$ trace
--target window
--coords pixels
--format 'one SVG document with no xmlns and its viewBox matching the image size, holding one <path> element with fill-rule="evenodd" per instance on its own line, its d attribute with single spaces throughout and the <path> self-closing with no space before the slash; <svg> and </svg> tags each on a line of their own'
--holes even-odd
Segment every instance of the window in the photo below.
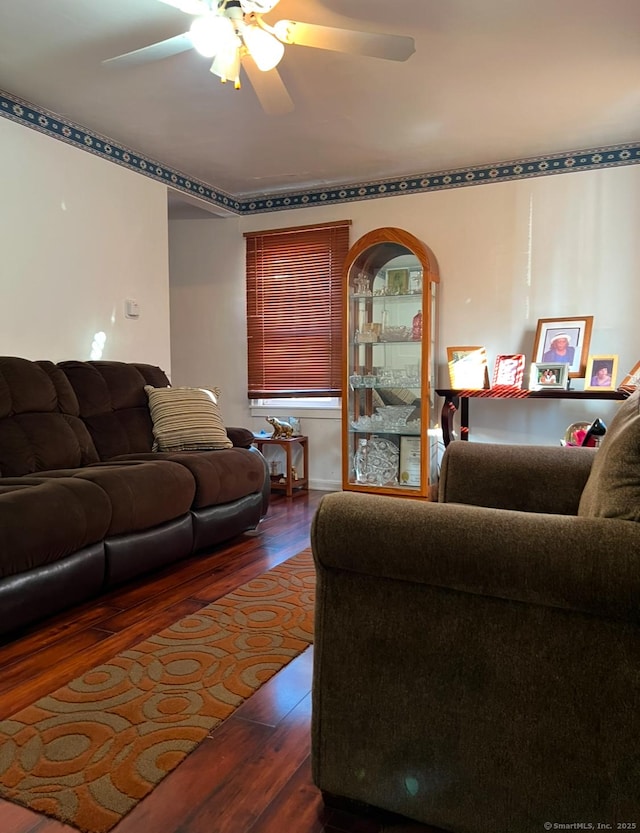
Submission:
<svg viewBox="0 0 640 833">
<path fill-rule="evenodd" d="M 349 220 L 333 223 L 245 234 L 247 251 L 248 395 L 250 399 L 289 397 L 335 397 L 341 395 L 342 377 L 342 270 L 349 248 Z"/>
</svg>

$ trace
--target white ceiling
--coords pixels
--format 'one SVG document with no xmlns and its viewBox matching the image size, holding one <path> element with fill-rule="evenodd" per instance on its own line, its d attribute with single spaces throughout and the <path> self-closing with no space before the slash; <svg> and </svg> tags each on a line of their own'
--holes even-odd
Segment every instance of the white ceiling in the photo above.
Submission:
<svg viewBox="0 0 640 833">
<path fill-rule="evenodd" d="M 264 115 L 248 80 L 238 92 L 208 72 L 209 61 L 192 51 L 130 69 L 101 64 L 103 60 L 188 30 L 191 17 L 156 0 L 0 0 L 0 88 L 232 195 L 242 197 L 417 174 L 636 141 L 640 138 L 640 0 L 284 0 L 264 19 L 271 22 L 282 18 L 413 36 L 417 52 L 404 63 L 354 56 L 290 45 L 278 69 L 295 104 L 295 112 L 282 116 Z"/>
</svg>

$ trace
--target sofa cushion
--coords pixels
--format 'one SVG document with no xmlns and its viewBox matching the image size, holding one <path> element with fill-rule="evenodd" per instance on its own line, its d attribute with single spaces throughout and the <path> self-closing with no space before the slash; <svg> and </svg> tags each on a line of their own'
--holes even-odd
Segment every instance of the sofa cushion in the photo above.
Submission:
<svg viewBox="0 0 640 833">
<path fill-rule="evenodd" d="M 86 428 L 77 415 L 78 407 L 73 391 L 50 363 L 38 363 L 15 357 L 0 357 L 0 474 L 5 477 L 32 474 L 44 469 L 87 465 L 98 460 L 97 452 Z M 61 397 L 69 413 L 61 413 Z"/>
<path fill-rule="evenodd" d="M 77 467 L 97 462 L 98 457 L 88 433 L 79 419 L 56 413 L 48 414 L 34 413 L 20 415 L 0 421 L 0 471 L 4 477 L 12 477 L 36 473 L 45 469 L 64 467 Z"/>
<path fill-rule="evenodd" d="M 111 505 L 111 518 L 107 532 L 108 536 L 120 535 L 144 531 L 188 514 L 191 508 L 195 494 L 195 480 L 185 467 L 170 461 L 121 461 L 117 463 L 100 463 L 82 468 L 44 472 L 40 476 L 51 478 L 75 478 L 88 481 L 100 487 L 107 496 Z"/>
<path fill-rule="evenodd" d="M 88 430 L 101 460 L 108 460 L 119 455 L 151 451 L 153 441 L 152 426 L 147 397 L 144 391 L 144 384 L 168 384 L 167 378 L 160 368 L 148 365 L 101 361 L 97 362 L 65 361 L 58 365 L 69 381 L 77 397 L 80 416 Z"/>
<path fill-rule="evenodd" d="M 79 410 L 79 404 L 75 393 L 68 379 L 60 367 L 48 360 L 39 360 L 34 363 L 43 370 L 49 378 L 54 387 L 57 398 L 57 409 L 64 414 L 71 415 L 77 417 L 80 415 Z"/>
<path fill-rule="evenodd" d="M 202 388 L 177 387 L 173 388 L 155 388 L 148 385 L 143 388 L 148 396 L 155 440 L 154 450 L 167 451 L 209 450 L 231 448 L 232 443 L 227 434 L 217 404 L 216 392 Z"/>
<path fill-rule="evenodd" d="M 596 455 L 589 478 L 581 496 L 578 514 L 587 517 L 608 517 L 636 521 L 640 521 L 640 391 L 636 391 L 620 407 L 611 423 Z"/>
<path fill-rule="evenodd" d="M 56 562 L 102 540 L 106 533 L 111 519 L 111 505 L 103 489 L 92 483 L 71 478 L 53 479 L 22 477 L 0 479 L 0 579 L 19 574 Z"/>
</svg>

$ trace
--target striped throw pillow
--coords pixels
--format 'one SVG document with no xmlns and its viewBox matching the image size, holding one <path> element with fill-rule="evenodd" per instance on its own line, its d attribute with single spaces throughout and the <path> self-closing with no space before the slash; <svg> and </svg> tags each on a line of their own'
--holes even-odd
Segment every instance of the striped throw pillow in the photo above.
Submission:
<svg viewBox="0 0 640 833">
<path fill-rule="evenodd" d="M 147 393 L 155 440 L 153 450 L 162 451 L 205 450 L 231 448 L 232 443 L 228 436 L 218 408 L 216 395 L 220 392 L 201 388 L 174 387 L 156 388 L 147 384 L 144 391 Z"/>
</svg>

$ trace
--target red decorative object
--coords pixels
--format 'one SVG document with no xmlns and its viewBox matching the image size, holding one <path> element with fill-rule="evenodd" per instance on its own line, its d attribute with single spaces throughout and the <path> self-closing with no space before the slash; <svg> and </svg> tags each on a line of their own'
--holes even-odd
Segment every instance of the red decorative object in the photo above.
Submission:
<svg viewBox="0 0 640 833">
<path fill-rule="evenodd" d="M 509 388 L 521 388 L 524 376 L 525 362 L 525 356 L 522 354 L 508 354 L 497 356 L 494 368 L 492 383 L 492 389 Z"/>
<path fill-rule="evenodd" d="M 420 309 L 413 318 L 412 323 L 412 340 L 417 341 L 422 340 L 422 312 Z"/>
</svg>

